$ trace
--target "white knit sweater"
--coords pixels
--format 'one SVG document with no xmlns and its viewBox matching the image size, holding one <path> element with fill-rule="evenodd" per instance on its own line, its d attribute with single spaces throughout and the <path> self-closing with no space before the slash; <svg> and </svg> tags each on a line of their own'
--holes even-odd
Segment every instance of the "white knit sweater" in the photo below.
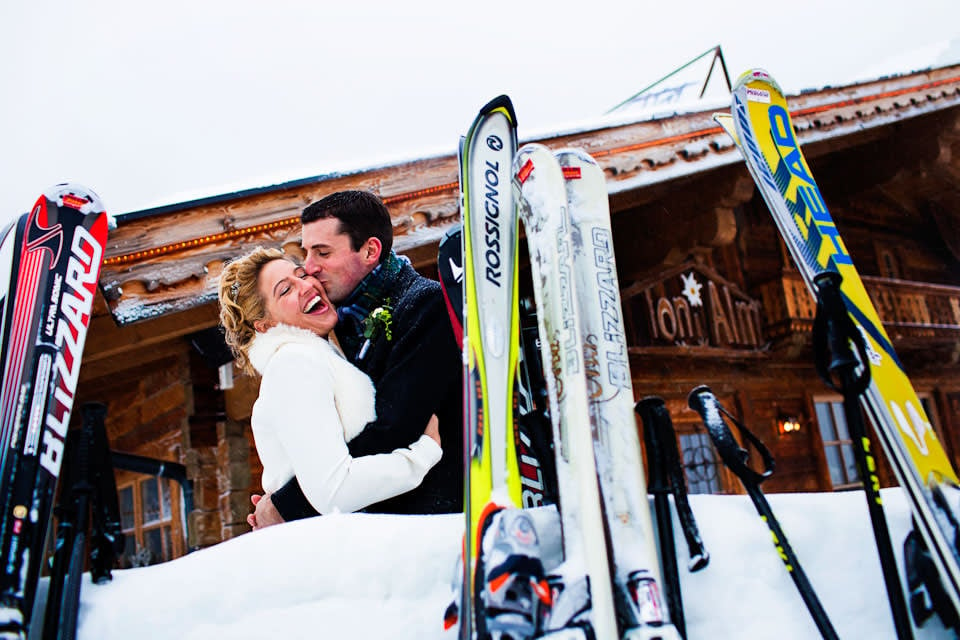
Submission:
<svg viewBox="0 0 960 640">
<path fill-rule="evenodd" d="M 295 475 L 308 501 L 321 514 L 336 511 L 350 512 L 406 492 L 418 486 L 429 469 L 441 459 L 441 447 L 426 435 L 408 447 L 389 453 L 352 458 L 345 444 L 375 418 L 374 389 L 370 379 L 348 361 L 324 339 L 307 330 L 280 324 L 255 337 L 248 354 L 250 362 L 262 377 L 259 396 L 254 405 L 251 420 L 257 451 L 263 466 L 262 484 L 265 491 L 274 492 Z"/>
</svg>

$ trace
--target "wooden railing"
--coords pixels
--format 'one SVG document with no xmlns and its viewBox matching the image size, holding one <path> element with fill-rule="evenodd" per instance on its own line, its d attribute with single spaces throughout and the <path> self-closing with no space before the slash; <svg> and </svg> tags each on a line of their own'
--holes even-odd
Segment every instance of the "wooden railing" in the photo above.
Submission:
<svg viewBox="0 0 960 640">
<path fill-rule="evenodd" d="M 875 277 L 864 276 L 862 280 L 882 322 L 888 330 L 895 329 L 900 334 L 920 337 L 927 336 L 941 336 L 960 332 L 960 287 L 956 287 Z M 769 282 L 760 287 L 760 291 L 767 330 L 774 337 L 790 332 L 807 330 L 811 327 L 816 309 L 814 298 L 798 273 L 784 273 L 780 279 Z"/>
</svg>

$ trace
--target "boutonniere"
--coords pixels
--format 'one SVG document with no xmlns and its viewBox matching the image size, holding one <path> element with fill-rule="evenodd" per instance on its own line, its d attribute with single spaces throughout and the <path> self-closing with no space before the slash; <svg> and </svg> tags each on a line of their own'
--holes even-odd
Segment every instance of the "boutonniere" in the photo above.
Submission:
<svg viewBox="0 0 960 640">
<path fill-rule="evenodd" d="M 388 342 L 392 340 L 392 309 L 389 298 L 385 303 L 371 311 L 363 321 L 362 325 L 364 341 L 358 354 L 358 359 L 363 359 L 373 340 L 377 339 L 382 333 Z"/>
</svg>

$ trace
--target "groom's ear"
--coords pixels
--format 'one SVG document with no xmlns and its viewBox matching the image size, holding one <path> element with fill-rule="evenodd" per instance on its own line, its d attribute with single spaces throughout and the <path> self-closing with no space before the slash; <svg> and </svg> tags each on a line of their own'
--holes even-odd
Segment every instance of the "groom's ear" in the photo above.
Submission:
<svg viewBox="0 0 960 640">
<path fill-rule="evenodd" d="M 364 262 L 370 265 L 375 265 L 380 262 L 380 259 L 382 251 L 382 243 L 377 237 L 369 237 L 360 250 L 361 256 Z"/>
</svg>

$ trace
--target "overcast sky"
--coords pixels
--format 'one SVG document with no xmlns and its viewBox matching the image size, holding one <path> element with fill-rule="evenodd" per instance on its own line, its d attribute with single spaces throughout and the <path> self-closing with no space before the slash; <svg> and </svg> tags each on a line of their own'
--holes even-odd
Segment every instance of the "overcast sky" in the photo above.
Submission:
<svg viewBox="0 0 960 640">
<path fill-rule="evenodd" d="M 919 58 L 926 62 L 960 60 L 960 4 L 955 0 L 806 1 L 799 3 L 776 0 L 723 2 L 592 0 L 585 2 L 407 0 L 403 1 L 167 0 L 160 2 L 5 0 L 0 15 L 0 221 L 27 210 L 46 186 L 69 179 L 95 189 L 113 214 L 333 171 L 354 169 L 431 153 L 452 152 L 482 103 L 502 92 L 512 96 L 523 138 L 596 116 L 717 43 L 722 46 L 731 77 L 755 65 L 768 69 L 788 92 L 906 70 Z"/>
</svg>

